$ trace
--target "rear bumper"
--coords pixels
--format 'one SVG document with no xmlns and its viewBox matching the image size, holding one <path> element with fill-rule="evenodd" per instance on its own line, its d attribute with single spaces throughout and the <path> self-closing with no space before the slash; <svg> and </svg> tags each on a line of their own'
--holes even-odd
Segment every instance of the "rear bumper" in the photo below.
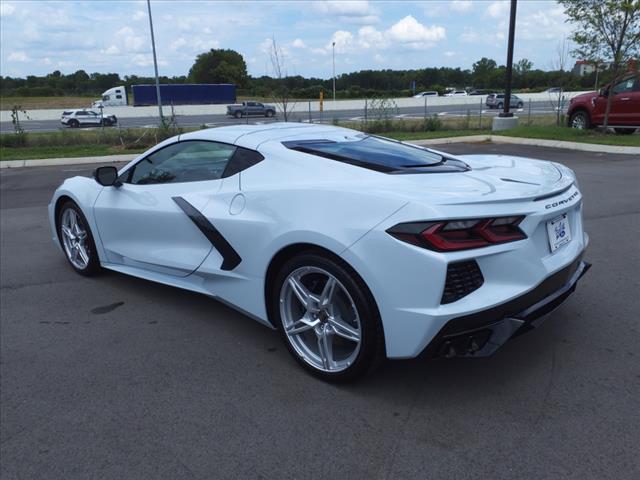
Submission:
<svg viewBox="0 0 640 480">
<path fill-rule="evenodd" d="M 476 313 L 452 319 L 447 322 L 421 354 L 433 357 L 483 357 L 491 355 L 510 339 L 539 326 L 544 320 L 546 315 L 563 303 L 575 290 L 577 283 L 592 265 L 583 261 L 581 255 L 568 266 L 547 278 L 531 291 L 510 301 Z"/>
</svg>

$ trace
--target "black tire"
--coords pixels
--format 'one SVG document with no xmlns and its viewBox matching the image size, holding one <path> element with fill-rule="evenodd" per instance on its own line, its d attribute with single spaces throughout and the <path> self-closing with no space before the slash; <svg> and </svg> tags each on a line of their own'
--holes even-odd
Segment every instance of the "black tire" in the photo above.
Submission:
<svg viewBox="0 0 640 480">
<path fill-rule="evenodd" d="M 502 104 L 504 103 L 498 103 L 497 106 L 498 109 L 502 109 L 504 105 Z"/>
<path fill-rule="evenodd" d="M 274 116 L 275 114 L 276 113 L 272 110 L 267 110 L 265 114 L 265 116 L 269 118 Z"/>
<path fill-rule="evenodd" d="M 80 125 L 78 120 L 73 119 L 69 121 L 68 124 L 70 128 L 79 128 Z"/>
<path fill-rule="evenodd" d="M 56 221 L 56 225 L 58 237 L 63 253 L 69 264 L 76 272 L 84 276 L 93 276 L 101 272 L 101 268 L 93 236 L 86 218 L 76 203 L 71 200 L 67 200 L 59 209 Z M 68 209 L 72 209 L 77 213 L 78 221 L 87 233 L 85 245 L 89 258 L 87 266 L 82 269 L 73 264 L 67 255 L 63 241 L 61 223 L 64 212 Z"/>
<path fill-rule="evenodd" d="M 523 104 L 522 102 L 518 102 L 517 106 L 515 106 L 519 109 L 522 109 L 523 108 Z"/>
<path fill-rule="evenodd" d="M 237 111 L 234 113 L 234 117 L 240 119 L 238 118 L 242 118 L 242 116 L 243 116 L 241 111 Z"/>
<path fill-rule="evenodd" d="M 339 259 L 314 251 L 306 251 L 292 258 L 284 264 L 274 279 L 274 287 L 269 302 L 273 320 L 282 338 L 290 353 L 303 368 L 315 376 L 323 380 L 333 382 L 345 382 L 355 380 L 375 369 L 385 358 L 384 336 L 379 313 L 374 299 L 365 283 L 353 269 Z M 345 288 L 353 300 L 360 320 L 361 336 L 360 350 L 350 366 L 343 370 L 335 372 L 327 372 L 320 370 L 308 363 L 297 353 L 283 329 L 280 308 L 280 295 L 283 285 L 289 274 L 295 270 L 305 266 L 316 267 L 324 270 L 334 276 Z"/>
<path fill-rule="evenodd" d="M 633 134 L 636 130 L 637 129 L 631 128 L 614 128 L 616 134 L 624 135 L 628 135 Z"/>
<path fill-rule="evenodd" d="M 571 128 L 582 129 L 587 129 L 591 128 L 591 122 L 589 114 L 583 110 L 578 110 L 571 115 L 569 121 L 569 125 Z"/>
</svg>

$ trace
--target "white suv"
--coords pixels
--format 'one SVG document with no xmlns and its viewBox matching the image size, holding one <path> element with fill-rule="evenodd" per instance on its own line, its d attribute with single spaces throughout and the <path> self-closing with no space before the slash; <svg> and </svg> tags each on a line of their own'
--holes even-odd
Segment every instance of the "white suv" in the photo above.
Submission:
<svg viewBox="0 0 640 480">
<path fill-rule="evenodd" d="M 67 110 L 62 113 L 61 119 L 61 123 L 72 128 L 77 128 L 81 126 L 99 126 L 103 124 L 106 126 L 111 126 L 117 124 L 117 119 L 115 115 L 105 115 L 101 116 L 97 111 L 81 109 L 79 110 Z"/>
</svg>

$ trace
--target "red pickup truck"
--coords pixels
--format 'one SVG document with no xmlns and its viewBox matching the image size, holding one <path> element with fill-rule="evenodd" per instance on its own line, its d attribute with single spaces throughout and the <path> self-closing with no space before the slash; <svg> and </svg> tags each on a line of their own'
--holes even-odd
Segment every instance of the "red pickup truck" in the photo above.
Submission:
<svg viewBox="0 0 640 480">
<path fill-rule="evenodd" d="M 613 96 L 608 124 L 615 129 L 616 133 L 625 134 L 630 134 L 640 127 L 640 74 L 634 74 L 613 85 L 612 96 Z M 579 95 L 570 100 L 567 115 L 569 127 L 584 129 L 602 125 L 604 121 L 608 90 L 612 86 L 608 85 L 597 92 L 592 92 Z"/>
</svg>

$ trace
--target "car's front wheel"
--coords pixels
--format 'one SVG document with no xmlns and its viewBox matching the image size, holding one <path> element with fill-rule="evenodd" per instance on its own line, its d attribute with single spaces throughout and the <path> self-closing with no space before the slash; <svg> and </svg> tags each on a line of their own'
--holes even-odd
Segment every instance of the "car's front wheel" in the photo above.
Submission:
<svg viewBox="0 0 640 480">
<path fill-rule="evenodd" d="M 274 116 L 275 112 L 272 110 L 267 110 L 265 114 L 266 117 L 270 117 L 269 118 Z"/>
<path fill-rule="evenodd" d="M 320 378 L 331 381 L 341 381 L 352 380 L 366 373 L 374 367 L 383 356 L 384 350 L 382 329 L 377 308 L 370 292 L 360 277 L 345 264 L 338 260 L 313 252 L 309 252 L 295 257 L 284 264 L 275 280 L 271 301 L 272 311 L 281 334 L 290 352 L 303 367 Z"/>
<path fill-rule="evenodd" d="M 589 116 L 585 111 L 580 110 L 572 114 L 569 121 L 569 126 L 573 128 L 580 129 L 586 129 L 590 128 L 591 124 Z"/>
<path fill-rule="evenodd" d="M 242 116 L 242 112 L 240 111 L 236 111 L 234 115 L 236 119 L 237 118 L 241 118 Z"/>
<path fill-rule="evenodd" d="M 79 207 L 74 202 L 69 200 L 60 207 L 57 221 L 58 237 L 66 257 L 73 269 L 78 273 L 87 276 L 94 275 L 100 271 L 100 265 L 96 250 L 95 243 L 86 219 Z"/>
<path fill-rule="evenodd" d="M 69 127 L 74 128 L 78 128 L 80 125 L 78 121 L 78 120 L 73 119 L 68 122 Z"/>
</svg>

